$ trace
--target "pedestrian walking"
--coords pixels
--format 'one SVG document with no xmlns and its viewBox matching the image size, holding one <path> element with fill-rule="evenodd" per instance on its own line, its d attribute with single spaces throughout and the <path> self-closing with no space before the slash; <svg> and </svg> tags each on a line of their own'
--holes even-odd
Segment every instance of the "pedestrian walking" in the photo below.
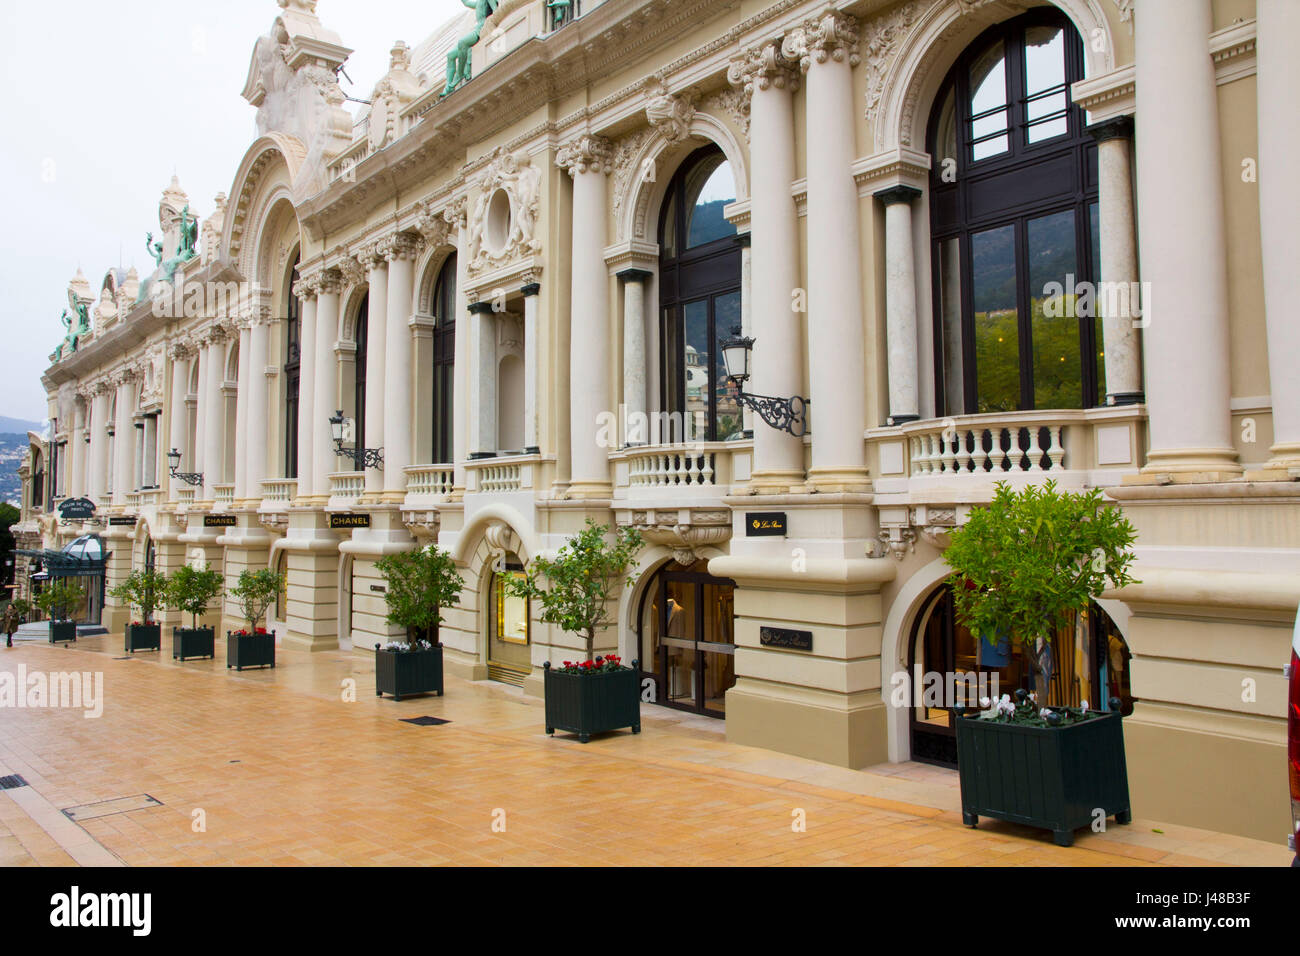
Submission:
<svg viewBox="0 0 1300 956">
<path fill-rule="evenodd" d="M 18 628 L 21 623 L 20 618 L 12 602 L 6 608 L 3 618 L 3 628 L 6 634 L 6 647 L 13 648 L 13 634 Z"/>
</svg>

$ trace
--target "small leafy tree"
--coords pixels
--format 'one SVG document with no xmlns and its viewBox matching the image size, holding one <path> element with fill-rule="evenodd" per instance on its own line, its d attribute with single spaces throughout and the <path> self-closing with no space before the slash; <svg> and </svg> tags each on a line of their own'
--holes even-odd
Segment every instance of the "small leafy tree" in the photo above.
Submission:
<svg viewBox="0 0 1300 956">
<path fill-rule="evenodd" d="M 83 587 L 68 579 L 59 579 L 50 583 L 36 597 L 36 605 L 54 621 L 67 620 L 86 594 Z"/>
<path fill-rule="evenodd" d="M 258 623 L 264 616 L 267 610 L 276 600 L 284 584 L 284 575 L 268 568 L 255 570 L 246 569 L 240 573 L 236 586 L 229 592 L 238 602 L 247 625 L 246 633 L 256 633 Z"/>
<path fill-rule="evenodd" d="M 167 585 L 166 576 L 151 569 L 133 570 L 123 582 L 109 591 L 113 597 L 140 609 L 143 624 L 152 623 L 152 618 L 156 609 L 162 605 Z"/>
<path fill-rule="evenodd" d="M 167 582 L 165 604 L 169 607 L 192 615 L 192 628 L 198 629 L 198 617 L 205 612 L 211 601 L 221 594 L 223 587 L 222 575 L 205 564 L 204 568 L 200 570 L 188 565 L 183 565 L 175 571 Z"/>
<path fill-rule="evenodd" d="M 426 639 L 433 644 L 438 626 L 442 623 L 441 608 L 457 605 L 464 583 L 450 554 L 432 545 L 427 547 L 385 556 L 376 561 L 376 567 L 386 582 L 387 622 L 405 628 L 414 640 Z"/>
<path fill-rule="evenodd" d="M 541 601 L 543 622 L 559 626 L 566 632 L 583 635 L 586 643 L 586 660 L 593 660 L 595 632 L 610 624 L 609 604 L 616 589 L 624 583 L 628 586 L 635 584 L 636 574 L 628 574 L 644 540 L 636 528 L 617 530 L 612 543 L 608 538 L 611 529 L 588 518 L 585 527 L 560 548 L 555 559 L 535 558 L 524 575 L 506 580 L 505 587 L 514 596 Z M 542 587 L 540 583 L 544 577 L 550 586 Z"/>
<path fill-rule="evenodd" d="M 1009 633 L 1013 643 L 1031 646 L 1040 700 L 1044 700 L 1050 665 L 1050 642 L 1076 612 L 1084 611 L 1108 586 L 1118 588 L 1137 582 L 1129 574 L 1136 531 L 1118 507 L 1104 505 L 1100 488 L 1084 493 L 1058 492 L 1054 480 L 1042 486 L 1028 485 L 1019 494 L 1001 481 L 989 506 L 973 510 L 968 523 L 954 532 L 943 558 L 953 570 L 947 581 L 952 590 L 958 620 L 976 634 Z"/>
</svg>

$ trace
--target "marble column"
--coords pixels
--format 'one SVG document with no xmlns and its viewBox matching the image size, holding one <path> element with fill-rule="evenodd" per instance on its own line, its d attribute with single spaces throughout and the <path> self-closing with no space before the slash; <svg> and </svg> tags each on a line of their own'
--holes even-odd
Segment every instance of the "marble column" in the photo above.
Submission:
<svg viewBox="0 0 1300 956">
<path fill-rule="evenodd" d="M 226 445 L 225 396 L 223 386 L 225 374 L 226 333 L 223 327 L 215 327 L 204 351 L 202 364 L 206 366 L 199 401 L 199 412 L 202 422 L 203 450 L 201 471 L 203 475 L 203 499 L 209 501 L 215 500 L 215 486 L 223 482 L 225 449 Z"/>
<path fill-rule="evenodd" d="M 452 430 L 453 480 L 456 494 L 463 494 L 466 482 L 465 462 L 469 458 L 471 410 L 469 373 L 472 359 L 468 297 L 468 231 L 465 198 L 453 202 L 443 217 L 455 231 L 457 247 L 456 280 L 456 292 L 453 303 L 455 323 L 453 378 L 453 426 Z"/>
<path fill-rule="evenodd" d="M 1300 61 L 1293 48 L 1300 31 L 1300 5 L 1292 0 L 1257 0 L 1257 66 L 1259 199 L 1263 277 L 1273 421 L 1272 466 L 1280 468 L 1300 466 L 1300 377 L 1294 367 L 1300 353 L 1300 325 L 1294 313 L 1300 298 L 1300 241 L 1296 229 L 1296 214 L 1300 207 L 1300 180 L 1295 171 L 1296 158 L 1300 153 L 1300 112 L 1295 101 L 1300 84 Z"/>
<path fill-rule="evenodd" d="M 134 471 L 133 380 L 128 377 L 117 380 L 116 411 L 114 428 L 113 501 L 114 506 L 125 506 L 127 493 L 134 489 L 133 475 Z"/>
<path fill-rule="evenodd" d="M 899 185 L 874 193 L 885 207 L 886 311 L 889 412 L 887 424 L 896 425 L 919 419 L 917 297 L 912 225 L 912 202 L 921 194 L 919 189 L 904 185 Z"/>
<path fill-rule="evenodd" d="M 750 392 L 784 398 L 808 394 L 803 384 L 803 344 L 800 313 L 795 308 L 800 285 L 798 215 L 791 189 L 796 170 L 793 92 L 798 88 L 799 76 L 792 63 L 782 56 L 779 43 L 773 42 L 751 49 L 730 66 L 728 79 L 750 96 L 751 230 L 751 335 L 755 341 L 752 357 L 752 375 L 745 389 Z M 752 418 L 754 448 L 753 485 L 764 490 L 783 491 L 804 481 L 804 449 L 802 439 Z"/>
<path fill-rule="evenodd" d="M 250 388 L 253 375 L 251 359 L 253 319 L 244 317 L 236 322 L 239 333 L 238 378 L 236 386 L 236 425 L 235 460 L 233 464 L 234 485 L 233 494 L 235 502 L 242 502 L 250 498 L 250 486 L 247 472 L 248 446 L 256 441 L 250 431 Z"/>
<path fill-rule="evenodd" d="M 299 381 L 297 472 L 296 496 L 301 498 L 310 497 L 314 488 L 313 468 L 314 440 L 317 430 L 314 425 L 315 358 L 316 351 L 319 275 L 297 281 L 293 292 L 301 298 L 301 333 L 299 341 L 300 370 Z M 326 417 L 333 414 L 334 408 L 323 413 Z"/>
<path fill-rule="evenodd" d="M 146 418 L 144 424 L 142 469 L 143 473 L 142 487 L 156 488 L 160 486 L 158 459 L 159 424 L 160 414 L 155 413 Z"/>
<path fill-rule="evenodd" d="M 247 390 L 247 421 L 258 427 L 250 427 L 246 440 L 241 442 L 243 453 L 243 469 L 246 497 L 256 503 L 262 499 L 262 481 L 270 476 L 267 471 L 268 435 L 260 424 L 269 421 L 269 384 L 266 372 L 269 362 L 271 318 L 268 309 L 252 317 L 249 340 L 248 377 L 246 386 L 241 382 L 241 392 Z"/>
<path fill-rule="evenodd" d="M 386 383 L 386 347 L 388 324 L 388 264 L 386 258 L 375 249 L 370 249 L 359 256 L 362 266 L 368 269 L 368 295 L 365 430 L 367 447 L 385 449 Z M 384 491 L 385 472 L 372 467 L 365 470 L 365 490 L 368 495 L 377 496 Z"/>
<path fill-rule="evenodd" d="M 307 423 L 312 436 L 312 470 L 310 493 L 315 499 L 327 499 L 330 493 L 330 474 L 341 470 L 328 419 L 334 415 L 338 407 L 336 343 L 339 338 L 340 299 L 342 280 L 337 270 L 327 269 L 321 275 L 317 300 L 315 330 L 315 350 L 311 359 L 313 366 L 313 388 L 312 409 Z"/>
<path fill-rule="evenodd" d="M 473 361 L 472 374 L 471 411 L 472 432 L 469 458 L 473 460 L 495 457 L 497 449 L 497 402 L 498 394 L 496 348 L 496 319 L 491 302 L 483 301 L 469 304 Z"/>
<path fill-rule="evenodd" d="M 525 298 L 524 317 L 525 403 L 524 442 L 526 454 L 539 454 L 538 429 L 538 384 L 540 379 L 538 337 L 539 331 L 540 284 L 532 282 L 522 287 L 521 292 Z"/>
<path fill-rule="evenodd" d="M 134 463 L 132 489 L 139 490 L 144 486 L 144 455 L 146 439 L 147 418 L 141 415 L 132 421 L 134 438 L 132 447 Z"/>
<path fill-rule="evenodd" d="M 85 446 L 83 439 L 85 432 L 85 410 L 78 414 L 77 403 L 73 405 L 73 426 L 70 431 L 68 447 L 68 478 L 66 488 L 67 496 L 71 498 L 80 497 L 85 494 L 84 479 Z"/>
<path fill-rule="evenodd" d="M 388 261 L 384 386 L 384 495 L 387 500 L 398 502 L 404 500 L 406 489 L 406 468 L 412 464 L 411 445 L 412 394 L 412 335 L 411 322 L 414 311 L 414 264 L 422 246 L 420 237 L 402 232 L 386 243 L 385 254 Z"/>
<path fill-rule="evenodd" d="M 111 400 L 108 383 L 100 383 L 96 388 L 93 400 L 90 425 L 91 442 L 89 458 L 90 478 L 88 484 L 90 497 L 98 506 L 107 492 L 109 459 L 109 444 L 108 435 Z"/>
<path fill-rule="evenodd" d="M 647 411 L 645 290 L 653 274 L 645 269 L 630 268 L 616 274 L 623 283 L 624 299 L 623 324 L 623 393 L 621 422 L 623 446 L 649 443 Z"/>
<path fill-rule="evenodd" d="M 808 313 L 807 320 L 810 395 L 813 429 L 809 483 L 823 491 L 851 491 L 866 487 L 864 430 L 865 400 L 863 368 L 865 363 L 858 194 L 851 167 L 857 153 L 854 135 L 857 105 L 852 80 L 852 67 L 858 60 L 856 19 L 829 9 L 785 39 L 782 50 L 792 57 L 798 55 L 805 74 L 807 102 L 814 105 L 806 114 L 807 170 Z"/>
<path fill-rule="evenodd" d="M 1098 141 L 1100 281 L 1099 294 L 1093 298 L 1102 318 L 1107 405 L 1135 404 L 1142 402 L 1141 355 L 1136 322 L 1140 322 L 1141 296 L 1137 296 L 1138 268 L 1131 167 L 1132 120 L 1128 117 L 1117 117 L 1089 127 L 1088 132 Z"/>
<path fill-rule="evenodd" d="M 1211 0 L 1143 0 L 1135 37 L 1136 89 L 1137 192 L 1142 229 L 1139 239 L 1142 274 L 1151 297 L 1144 307 L 1149 450 L 1144 471 L 1197 473 L 1213 479 L 1241 473 L 1231 438 L 1226 234 L 1215 72 L 1207 47 L 1212 26 Z"/>
<path fill-rule="evenodd" d="M 190 359 L 184 349 L 172 348 L 172 382 L 169 407 L 170 421 L 168 440 L 168 451 L 174 449 L 180 452 L 182 456 L 178 471 L 192 471 L 193 462 L 185 459 L 188 442 L 187 430 L 188 426 L 187 393 L 190 374 Z M 181 487 L 189 487 L 177 479 L 168 477 L 168 500 L 173 502 L 177 501 L 177 492 Z"/>
<path fill-rule="evenodd" d="M 602 447 L 598 425 L 602 414 L 611 411 L 610 388 L 611 343 L 608 270 L 604 261 L 607 221 L 606 173 L 611 169 L 612 147 L 605 138 L 585 133 L 558 150 L 557 162 L 573 178 L 571 289 L 570 374 L 576 379 L 570 395 L 570 445 L 571 467 L 569 495 L 575 498 L 604 498 L 612 494 L 608 458 L 609 449 Z"/>
</svg>

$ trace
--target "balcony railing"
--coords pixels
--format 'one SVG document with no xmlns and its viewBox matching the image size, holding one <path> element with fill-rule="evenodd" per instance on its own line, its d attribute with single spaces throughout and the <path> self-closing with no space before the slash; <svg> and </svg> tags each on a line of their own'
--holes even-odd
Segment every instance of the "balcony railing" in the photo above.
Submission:
<svg viewBox="0 0 1300 956">
<path fill-rule="evenodd" d="M 407 494 L 413 496 L 423 496 L 444 498 L 452 493 L 454 485 L 454 468 L 451 464 L 414 465 L 405 469 L 407 480 Z"/>
<path fill-rule="evenodd" d="M 534 488 L 542 461 L 539 455 L 518 456 L 471 460 L 466 465 L 466 492 L 471 493 L 508 493 L 529 490 Z"/>
<path fill-rule="evenodd" d="M 298 480 L 294 478 L 280 478 L 262 480 L 262 497 L 264 503 L 272 503 L 278 505 L 288 505 L 296 497 Z"/>
<path fill-rule="evenodd" d="M 357 499 L 365 492 L 365 472 L 352 472 L 334 473 L 329 476 L 331 504 L 336 499 L 343 501 L 351 501 Z"/>
<path fill-rule="evenodd" d="M 487 465 L 479 468 L 479 491 L 486 493 L 514 492 L 522 489 L 522 469 L 519 463 L 508 463 L 499 465 Z"/>
<path fill-rule="evenodd" d="M 194 504 L 196 497 L 196 489 L 192 487 L 180 488 L 175 490 L 175 497 L 178 505 L 188 507 Z"/>
<path fill-rule="evenodd" d="M 682 495 L 691 500 L 718 498 L 730 494 L 733 481 L 748 479 L 752 447 L 748 441 L 685 444 L 670 444 L 624 448 L 610 455 L 614 468 L 616 497 L 656 497 Z"/>
<path fill-rule="evenodd" d="M 234 497 L 234 484 L 213 484 L 213 498 L 215 505 L 218 509 L 223 508 L 227 508 L 233 505 Z"/>
<path fill-rule="evenodd" d="M 1022 427 L 946 427 L 909 437 L 911 465 L 913 476 L 952 473 L 1025 471 L 1030 472 L 1062 471 L 1065 467 L 1065 449 L 1061 442 L 1065 426 L 1057 425 L 1039 426 L 1032 423 Z"/>
</svg>

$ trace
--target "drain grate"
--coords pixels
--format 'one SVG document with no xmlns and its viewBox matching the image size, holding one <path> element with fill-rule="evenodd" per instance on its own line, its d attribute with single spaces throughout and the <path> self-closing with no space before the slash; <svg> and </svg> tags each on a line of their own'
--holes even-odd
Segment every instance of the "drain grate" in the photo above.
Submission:
<svg viewBox="0 0 1300 956">
<path fill-rule="evenodd" d="M 79 821 L 98 818 L 104 816 L 161 806 L 161 802 L 146 793 L 140 795 L 120 798 L 67 808 L 62 811 L 68 818 Z"/>
<path fill-rule="evenodd" d="M 0 777 L 0 790 L 9 790 L 16 789 L 28 786 L 27 782 L 21 775 L 16 774 Z"/>
<path fill-rule="evenodd" d="M 451 722 L 449 720 L 428 716 L 423 716 L 415 718 L 404 718 L 400 721 L 413 724 L 419 726 L 433 726 L 446 724 Z"/>
</svg>

